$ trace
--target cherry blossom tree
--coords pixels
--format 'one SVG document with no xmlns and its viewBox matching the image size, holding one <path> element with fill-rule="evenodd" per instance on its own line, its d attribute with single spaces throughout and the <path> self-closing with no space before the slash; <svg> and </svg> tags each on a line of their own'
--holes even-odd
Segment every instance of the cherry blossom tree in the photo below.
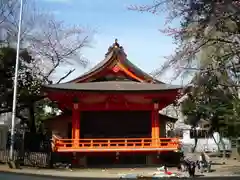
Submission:
<svg viewBox="0 0 240 180">
<path fill-rule="evenodd" d="M 240 81 L 239 77 L 240 57 L 240 0 L 161 0 L 155 0 L 146 5 L 132 5 L 129 9 L 134 11 L 138 11 L 142 13 L 151 13 L 154 15 L 166 15 L 166 21 L 165 28 L 160 30 L 161 33 L 173 37 L 177 45 L 175 52 L 168 57 L 162 67 L 154 71 L 153 75 L 157 76 L 161 75 L 170 69 L 175 71 L 173 79 L 180 76 L 184 77 L 190 74 L 195 75 L 191 82 L 191 87 L 188 96 L 182 104 L 182 112 L 188 116 L 187 123 L 195 127 L 202 117 L 209 121 L 210 127 L 209 132 L 215 131 L 222 131 L 226 133 L 232 132 L 234 127 L 239 127 L 239 122 L 238 118 L 240 113 L 239 86 Z M 172 23 L 177 21 L 180 22 L 179 27 L 174 27 Z M 224 126 L 219 125 L 224 123 Z"/>
<path fill-rule="evenodd" d="M 32 1 L 24 1 L 24 6 L 21 39 L 21 48 L 28 48 L 28 51 L 36 60 L 33 65 L 34 68 L 40 69 L 40 72 L 45 72 L 41 75 L 50 83 L 57 69 L 67 64 L 69 67 L 79 65 L 85 68 L 88 64 L 88 60 L 82 56 L 82 52 L 83 48 L 89 47 L 92 36 L 94 32 L 91 30 L 78 25 L 68 26 L 63 22 L 56 20 L 53 14 L 41 12 Z M 0 10 L 0 32 L 2 32 L 1 41 L 11 46 L 14 46 L 17 40 L 17 33 L 19 10 L 19 0 L 14 0 L 8 1 L 4 0 L 0 0 L 1 7 Z M 57 81 L 59 83 L 72 73 L 75 69 L 70 69 L 67 73 L 59 77 Z"/>
<path fill-rule="evenodd" d="M 40 91 L 41 84 L 59 83 L 69 76 L 75 70 L 74 67 L 79 66 L 86 67 L 89 61 L 82 56 L 83 49 L 89 47 L 92 36 L 94 32 L 79 25 L 68 26 L 63 22 L 56 19 L 53 14 L 43 12 L 35 5 L 33 1 L 24 0 L 24 5 L 21 36 L 21 53 L 27 56 L 20 58 L 21 63 L 19 75 L 18 110 L 20 112 L 28 111 L 28 113 L 19 113 L 18 115 L 22 120 L 29 119 L 31 131 L 36 131 L 35 122 L 35 117 L 39 117 L 35 110 L 42 111 L 42 110 L 46 104 L 53 106 L 41 96 Z M 14 64 L 14 49 L 16 45 L 17 39 L 19 12 L 19 0 L 0 0 L 0 48 L 6 49 L 10 49 L 12 53 L 12 61 Z M 1 113 L 11 112 L 12 90 L 12 85 L 13 69 L 3 69 L 10 75 L 5 80 L 10 83 L 9 94 L 5 100 L 1 101 L 2 105 L 2 109 Z M 69 67 L 68 71 L 64 74 L 57 73 L 58 69 L 63 67 Z M 3 88 L 0 97 L 4 97 L 4 86 Z M 25 57 L 30 57 L 31 61 L 26 61 Z M 5 62 L 6 58 L 3 58 L 1 62 Z M 9 68 L 6 65 L 5 68 Z"/>
<path fill-rule="evenodd" d="M 175 69 L 175 77 L 189 72 L 202 70 L 212 63 L 215 58 L 222 56 L 221 61 L 228 62 L 229 59 L 239 61 L 239 41 L 236 40 L 239 39 L 239 13 L 240 3 L 236 0 L 225 1 L 199 0 L 168 0 L 170 1 L 162 0 L 155 0 L 146 5 L 133 5 L 128 9 L 141 12 L 151 13 L 155 15 L 162 15 L 167 14 L 165 28 L 159 31 L 174 38 L 178 46 L 175 53 L 166 58 L 164 65 L 155 72 L 155 75 L 160 75 L 170 68 Z M 173 28 L 172 22 L 177 20 L 181 23 L 179 28 Z M 230 70 L 233 66 L 228 64 Z"/>
</svg>

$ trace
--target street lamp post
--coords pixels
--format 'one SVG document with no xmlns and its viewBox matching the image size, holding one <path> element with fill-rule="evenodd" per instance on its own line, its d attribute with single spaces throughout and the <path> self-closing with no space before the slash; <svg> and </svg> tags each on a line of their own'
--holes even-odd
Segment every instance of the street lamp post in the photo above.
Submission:
<svg viewBox="0 0 240 180">
<path fill-rule="evenodd" d="M 16 58 L 15 68 L 14 83 L 13 99 L 12 110 L 12 114 L 11 131 L 11 135 L 10 152 L 10 160 L 13 161 L 14 157 L 13 158 L 14 150 L 14 143 L 15 125 L 16 113 L 17 95 L 18 78 L 19 60 L 20 43 L 21 33 L 22 18 L 23 6 L 23 0 L 20 0 L 20 8 L 19 15 L 18 30 L 17 41 Z"/>
</svg>

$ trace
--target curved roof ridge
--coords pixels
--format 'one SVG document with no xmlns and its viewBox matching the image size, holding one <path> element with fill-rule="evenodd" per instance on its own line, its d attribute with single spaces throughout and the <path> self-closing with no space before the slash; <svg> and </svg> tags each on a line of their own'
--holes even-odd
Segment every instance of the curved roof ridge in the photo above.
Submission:
<svg viewBox="0 0 240 180">
<path fill-rule="evenodd" d="M 56 84 L 46 85 L 42 87 L 45 88 L 49 90 L 51 89 L 60 90 L 66 90 L 85 91 L 93 91 L 97 92 L 104 91 L 115 91 L 113 92 L 122 91 L 136 92 L 145 91 L 168 91 L 170 90 L 177 91 L 183 87 L 177 85 L 159 84 L 153 84 L 145 82 L 145 83 L 138 82 L 132 81 L 102 81 L 98 82 L 93 82 L 73 83 L 68 83 Z"/>
<path fill-rule="evenodd" d="M 73 82 L 75 82 L 86 76 L 90 75 L 90 74 L 100 70 L 100 69 L 108 63 L 111 62 L 112 57 L 114 53 L 112 52 L 114 51 L 111 52 L 107 55 L 103 61 L 101 61 L 88 71 L 84 73 L 76 78 L 72 80 L 68 81 L 68 83 Z"/>
<path fill-rule="evenodd" d="M 117 59 L 123 66 L 130 67 L 129 70 L 129 71 L 133 73 L 139 77 L 143 77 L 148 80 L 148 82 L 152 83 L 156 83 L 165 84 L 165 83 L 158 80 L 153 77 L 135 65 L 129 60 L 128 59 L 123 47 L 119 45 L 119 44 L 116 38 L 115 41 L 108 49 L 108 51 L 105 55 L 105 59 L 102 61 L 101 61 L 96 65 L 88 71 L 83 74 L 72 80 L 67 82 L 68 83 L 78 83 L 87 79 L 93 75 L 96 74 L 102 70 L 107 66 Z"/>
<path fill-rule="evenodd" d="M 131 66 L 135 69 L 141 73 L 145 76 L 149 77 L 150 78 L 155 82 L 153 83 L 157 82 L 156 83 L 166 84 L 165 83 L 156 79 L 144 71 L 140 68 L 134 64 L 128 59 L 126 57 L 125 61 L 127 64 Z"/>
</svg>

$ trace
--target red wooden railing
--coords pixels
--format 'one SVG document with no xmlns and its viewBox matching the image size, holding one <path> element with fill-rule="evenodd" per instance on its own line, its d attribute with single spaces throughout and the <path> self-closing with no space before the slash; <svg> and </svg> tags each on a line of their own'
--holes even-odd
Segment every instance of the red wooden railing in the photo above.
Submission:
<svg viewBox="0 0 240 180">
<path fill-rule="evenodd" d="M 66 152 L 76 152 L 105 151 L 135 151 L 133 150 L 140 151 L 148 151 L 155 150 L 160 151 L 169 150 L 171 151 L 178 150 L 180 146 L 180 142 L 178 138 L 160 138 L 156 139 L 148 138 L 127 138 L 99 139 L 78 139 L 80 140 L 72 139 L 64 139 L 54 136 L 53 137 L 53 144 L 52 144 L 55 151 L 59 151 L 59 152 L 63 151 Z"/>
</svg>

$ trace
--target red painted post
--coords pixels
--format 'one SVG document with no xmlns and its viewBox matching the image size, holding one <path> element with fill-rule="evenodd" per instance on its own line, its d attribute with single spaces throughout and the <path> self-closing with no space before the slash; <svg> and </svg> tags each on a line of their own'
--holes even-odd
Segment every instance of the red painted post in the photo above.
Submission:
<svg viewBox="0 0 240 180">
<path fill-rule="evenodd" d="M 151 113 L 152 114 L 151 117 L 152 131 L 152 135 L 153 143 L 152 141 L 153 146 L 159 146 L 159 140 L 160 130 L 159 125 L 160 127 L 159 120 L 159 106 L 158 102 L 154 102 L 153 105 L 153 109 Z"/>
<path fill-rule="evenodd" d="M 73 105 L 72 114 L 72 127 L 73 143 L 74 147 L 79 147 L 80 131 L 80 114 L 79 107 L 78 103 L 74 103 Z"/>
<path fill-rule="evenodd" d="M 152 142 L 154 145 L 155 143 L 154 142 L 155 136 L 156 138 L 155 131 L 155 114 L 154 110 L 152 110 L 151 115 L 151 137 L 153 141 Z"/>
</svg>

